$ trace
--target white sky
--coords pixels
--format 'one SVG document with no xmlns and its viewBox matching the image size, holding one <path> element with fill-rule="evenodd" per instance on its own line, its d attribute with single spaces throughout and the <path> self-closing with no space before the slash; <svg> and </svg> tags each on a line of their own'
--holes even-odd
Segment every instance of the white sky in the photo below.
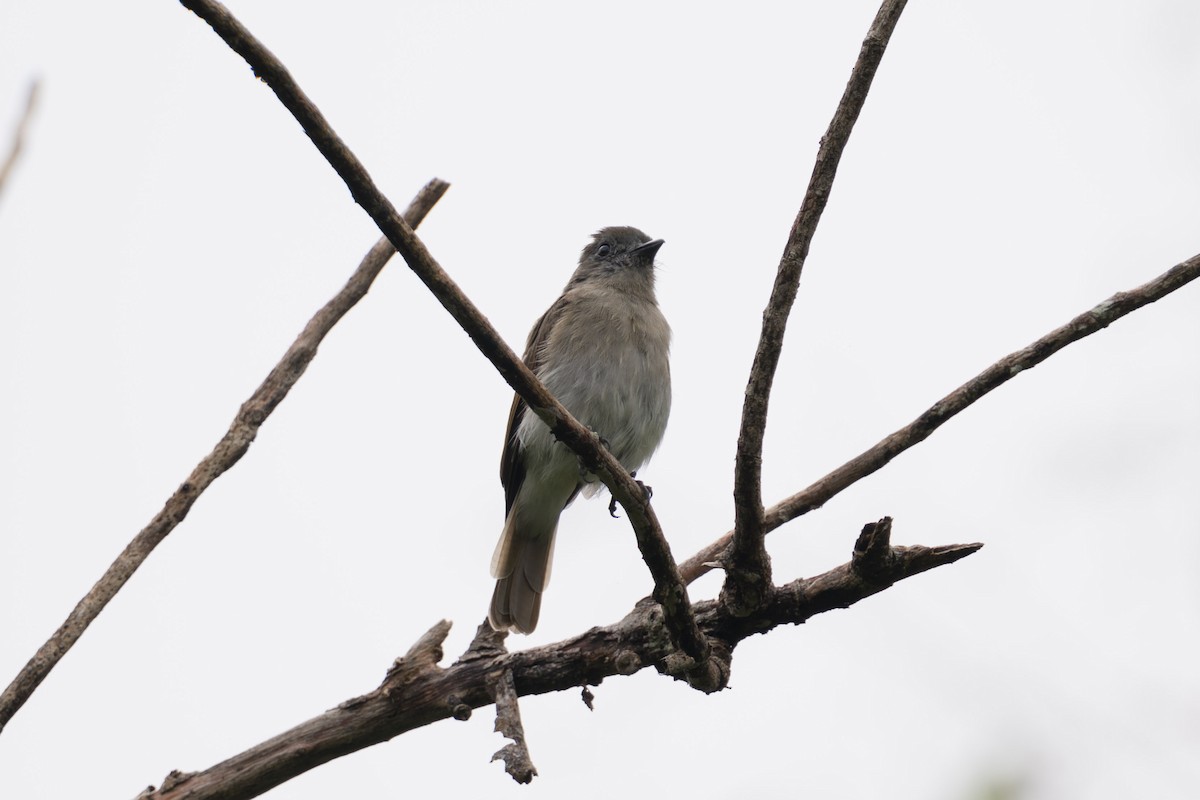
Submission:
<svg viewBox="0 0 1200 800">
<path fill-rule="evenodd" d="M 984 551 L 843 611 L 743 643 L 735 652 L 732 690 L 708 698 L 649 672 L 603 683 L 591 714 L 572 691 L 521 702 L 538 779 L 519 788 L 488 757 L 503 744 L 486 709 L 465 724 L 447 721 L 317 769 L 269 794 L 292 799 L 413 794 L 534 798 L 644 796 L 680 787 L 699 799 L 741 795 L 961 800 L 991 779 L 1024 779 L 1028 798 L 1193 798 L 1200 794 L 1200 376 L 1200 287 L 1191 286 L 1067 350 L 994 393 L 878 474 L 769 538 L 779 580 L 814 574 L 846 560 L 862 523 L 893 514 L 896 543 L 987 542 Z M 6 684 L 214 442 L 308 318 L 341 284 L 379 234 L 276 99 L 202 22 L 173 2 L 110 4 L 8 0 L 0 12 L 0 135 L 6 139 L 32 74 L 45 80 L 27 151 L 0 202 L 0 680 Z M 230 7 L 282 60 L 399 207 L 433 175 L 454 185 L 420 231 L 434 254 L 515 347 L 564 283 L 591 231 L 627 223 L 663 239 L 659 298 L 675 330 L 673 418 L 661 451 L 645 474 L 677 557 L 684 558 L 730 528 L 732 464 L 742 391 L 773 273 L 822 135 L 876 7 L 874 2 L 763 4 L 733 14 L 725 4 L 274 3 L 239 0 Z M 912 418 L 976 372 L 1117 291 L 1134 287 L 1200 250 L 1200 5 L 1184 2 L 957 3 L 913 2 L 899 26 L 846 155 L 801 285 L 774 394 L 764 465 L 767 503 L 798 490 Z M 487 568 L 504 507 L 496 467 L 511 392 L 398 259 L 340 325 L 239 466 L 215 484 L 0 735 L 0 797 L 130 797 L 172 769 L 202 769 L 378 684 L 391 660 L 440 617 L 454 620 L 450 658 L 464 650 L 492 591 Z M 618 618 L 651 586 L 629 530 L 595 501 L 568 510 L 539 631 L 512 646 L 546 643 Z M 692 593 L 710 598 L 720 583 L 710 575 Z"/>
</svg>

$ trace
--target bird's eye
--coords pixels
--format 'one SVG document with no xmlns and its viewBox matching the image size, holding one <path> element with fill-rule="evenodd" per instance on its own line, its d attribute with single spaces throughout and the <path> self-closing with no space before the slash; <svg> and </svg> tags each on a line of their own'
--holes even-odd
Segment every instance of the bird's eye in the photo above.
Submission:
<svg viewBox="0 0 1200 800">
<path fill-rule="evenodd" d="M 611 250 L 611 246 L 607 243 L 601 243 L 597 249 L 596 253 L 597 257 L 605 257 L 609 254 Z"/>
</svg>

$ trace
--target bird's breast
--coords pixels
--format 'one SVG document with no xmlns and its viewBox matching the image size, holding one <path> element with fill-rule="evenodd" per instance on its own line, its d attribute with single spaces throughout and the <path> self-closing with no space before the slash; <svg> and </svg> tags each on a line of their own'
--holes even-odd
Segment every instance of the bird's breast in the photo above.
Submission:
<svg viewBox="0 0 1200 800">
<path fill-rule="evenodd" d="M 669 360 L 670 328 L 655 304 L 638 299 L 621 298 L 620 302 L 576 303 L 549 335 L 539 376 L 550 391 L 584 424 L 605 438 L 611 451 L 626 468 L 634 471 L 650 457 L 662 438 L 667 423 L 671 399 Z"/>
</svg>

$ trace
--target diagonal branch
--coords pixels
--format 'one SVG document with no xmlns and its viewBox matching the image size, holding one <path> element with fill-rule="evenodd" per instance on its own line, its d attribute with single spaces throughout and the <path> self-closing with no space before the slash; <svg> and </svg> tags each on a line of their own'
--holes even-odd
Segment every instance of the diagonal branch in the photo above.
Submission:
<svg viewBox="0 0 1200 800">
<path fill-rule="evenodd" d="M 35 110 L 40 87 L 40 80 L 34 79 L 30 84 L 27 92 L 25 105 L 13 133 L 9 150 L 0 166 L 0 194 L 2 194 L 5 185 L 13 170 L 23 148 L 25 138 Z"/>
<path fill-rule="evenodd" d="M 913 421 L 803 490 L 787 498 L 766 511 L 761 522 L 765 534 L 796 518 L 819 507 L 848 487 L 878 470 L 904 451 L 924 440 L 945 422 L 1018 374 L 1039 364 L 1068 345 L 1102 329 L 1124 316 L 1165 296 L 1200 277 L 1200 258 L 1199 254 L 1175 266 L 1158 277 L 1134 289 L 1116 294 L 1022 349 L 1009 354 L 937 402 Z M 689 583 L 730 559 L 735 533 L 728 533 L 681 564 L 680 572 Z"/>
<path fill-rule="evenodd" d="M 481 626 L 480 634 L 462 658 L 446 669 L 436 665 L 436 658 L 412 660 L 413 651 L 437 652 L 449 629 L 445 622 L 433 627 L 403 660 L 403 672 L 393 670 L 378 689 L 353 699 L 199 773 L 170 772 L 159 789 L 149 787 L 138 800 L 246 800 L 332 760 L 446 718 L 466 719 L 471 709 L 496 703 L 515 704 L 515 697 L 575 689 L 618 675 L 631 675 L 650 665 L 660 666 L 676 654 L 664 631 L 662 615 L 657 605 L 638 604 L 629 615 L 614 625 L 593 628 L 569 640 L 510 654 L 495 644 L 497 635 Z M 890 519 L 868 525 L 851 561 L 823 574 L 780 586 L 762 607 L 746 617 L 734 617 L 716 601 L 702 601 L 695 605 L 697 619 L 710 640 L 730 652 L 741 640 L 786 624 L 799 624 L 822 612 L 845 608 L 882 591 L 900 580 L 960 560 L 981 548 L 980 544 L 899 547 L 890 545 Z M 503 757 L 520 757 L 520 751 L 508 748 Z"/>
<path fill-rule="evenodd" d="M 708 646 L 694 619 L 685 587 L 655 514 L 641 487 L 600 443 L 598 436 L 579 423 L 545 388 L 502 339 L 480 311 L 455 284 L 372 181 L 363 164 L 357 159 L 279 61 L 223 6 L 214 0 L 180 0 L 181 4 L 202 18 L 224 41 L 250 65 L 257 77 L 269 86 L 348 187 L 355 201 L 364 209 L 413 270 L 511 386 L 564 444 L 579 456 L 585 467 L 600 479 L 624 508 L 634 529 L 640 551 L 655 581 L 654 599 L 664 607 L 670 632 L 678 647 L 700 666 L 708 660 Z"/>
<path fill-rule="evenodd" d="M 764 313 L 761 334 L 745 394 L 735 467 L 734 488 L 735 524 L 732 545 L 726 564 L 726 577 L 722 598 L 735 614 L 745 613 L 762 602 L 771 589 L 770 562 L 764 544 L 765 529 L 761 490 L 762 451 L 771 389 L 781 352 L 786 326 L 797 292 L 803 266 L 822 214 L 826 206 L 839 163 L 893 31 L 907 0 L 884 0 L 862 44 L 856 64 L 820 146 L 804 199 L 794 222 L 777 273 L 770 300 Z"/>
<path fill-rule="evenodd" d="M 262 424 L 300 378 L 316 354 L 318 346 L 331 329 L 365 294 L 395 250 L 386 239 L 377 243 L 364 258 L 343 289 L 317 312 L 253 395 L 243 404 L 226 434 L 171 496 L 162 509 L 143 530 L 138 533 L 52 636 L 37 652 L 0 696 L 0 731 L 155 548 L 186 516 L 197 499 L 213 481 L 237 463 L 249 448 Z M 418 225 L 450 186 L 443 181 L 434 178 L 419 192 L 404 214 L 412 225 Z"/>
</svg>

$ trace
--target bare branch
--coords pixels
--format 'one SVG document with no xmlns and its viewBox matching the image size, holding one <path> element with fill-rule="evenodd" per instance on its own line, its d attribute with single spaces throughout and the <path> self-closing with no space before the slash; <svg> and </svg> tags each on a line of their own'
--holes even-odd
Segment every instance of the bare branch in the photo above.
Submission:
<svg viewBox="0 0 1200 800">
<path fill-rule="evenodd" d="M 349 188 L 354 199 L 367 212 L 413 270 L 511 386 L 564 444 L 579 456 L 585 467 L 599 478 L 626 510 L 644 560 L 655 580 L 654 598 L 666 611 L 670 633 L 680 649 L 700 665 L 708 658 L 708 646 L 693 617 L 686 589 L 655 514 L 642 488 L 600 443 L 598 436 L 579 423 L 546 389 L 503 340 L 480 311 L 455 284 L 372 181 L 365 168 L 335 132 L 278 59 L 259 42 L 224 6 L 213 0 L 180 0 L 181 4 L 205 20 L 222 39 L 250 65 L 256 76 L 270 87 Z"/>
<path fill-rule="evenodd" d="M 901 453 L 925 439 L 945 422 L 1018 374 L 1039 364 L 1066 346 L 1106 327 L 1122 317 L 1171 293 L 1200 276 L 1200 258 L 1200 253 L 1172 268 L 1150 282 L 1126 292 L 1120 292 L 1025 347 L 1001 359 L 930 407 L 916 419 L 806 488 L 766 510 L 762 522 L 764 533 L 772 531 L 789 521 L 821 506 L 849 486 L 878 470 Z M 681 572 L 688 584 L 728 560 L 734 533 L 728 533 L 679 565 Z"/>
<path fill-rule="evenodd" d="M 761 483 L 762 452 L 771 388 L 779 360 L 788 318 L 796 297 L 804 263 L 830 193 L 838 165 L 894 29 L 907 0 L 884 0 L 864 41 L 844 92 L 821 143 L 804 199 L 792 227 L 777 272 L 770 300 L 764 313 L 760 338 L 746 389 L 735 466 L 734 489 L 735 524 L 731 550 L 726 560 L 726 578 L 721 596 L 735 614 L 746 613 L 763 601 L 771 589 L 770 561 L 765 548 Z"/>
<path fill-rule="evenodd" d="M 518 783 L 527 784 L 538 774 L 527 748 L 512 671 L 504 668 L 495 678 L 493 685 L 493 695 L 496 708 L 496 717 L 495 730 L 512 741 L 492 756 L 492 761 L 504 759 L 506 772 Z"/>
<path fill-rule="evenodd" d="M 192 773 L 172 771 L 159 789 L 146 789 L 141 800 L 240 800 L 256 796 L 326 762 L 445 718 L 466 718 L 468 710 L 496 703 L 515 703 L 516 697 L 576 689 L 618 675 L 631 675 L 649 665 L 668 672 L 667 662 L 678 654 L 665 629 L 660 606 L 642 603 L 615 625 L 593 628 L 578 636 L 554 644 L 510 654 L 497 645 L 504 637 L 481 629 L 462 659 L 444 670 L 428 660 L 416 659 L 401 681 L 390 678 L 378 689 L 356 698 L 204 771 Z M 934 547 L 890 547 L 882 522 L 871 524 L 880 530 L 872 545 L 876 555 L 869 570 L 862 567 L 859 557 L 824 574 L 778 587 L 765 605 L 747 617 L 734 617 L 716 601 L 701 601 L 694 606 L 699 624 L 727 663 L 736 643 L 784 624 L 799 624 L 820 613 L 849 606 L 913 575 L 959 560 L 982 547 L 978 543 Z M 493 700 L 497 675 L 504 676 L 499 695 Z M 441 631 L 437 625 L 423 640 Z M 506 695 L 510 675 L 512 698 Z"/>
<path fill-rule="evenodd" d="M 7 156 L 0 165 L 0 195 L 4 194 L 3 190 L 18 160 L 35 110 L 40 87 L 40 79 L 33 79 L 30 84 L 28 89 L 24 108 L 13 131 L 12 139 Z"/>
<path fill-rule="evenodd" d="M 299 379 L 315 356 L 319 345 L 332 328 L 364 295 L 395 250 L 386 239 L 373 246 L 344 287 L 316 313 L 256 391 L 241 407 L 228 431 L 171 496 L 161 511 L 131 541 L 53 635 L 37 652 L 0 696 L 0 731 L 154 549 L 186 516 L 195 502 L 210 484 L 240 460 L 256 437 L 259 428 Z M 445 182 L 434 178 L 418 193 L 404 214 L 413 226 L 419 224 L 449 187 Z"/>
</svg>

